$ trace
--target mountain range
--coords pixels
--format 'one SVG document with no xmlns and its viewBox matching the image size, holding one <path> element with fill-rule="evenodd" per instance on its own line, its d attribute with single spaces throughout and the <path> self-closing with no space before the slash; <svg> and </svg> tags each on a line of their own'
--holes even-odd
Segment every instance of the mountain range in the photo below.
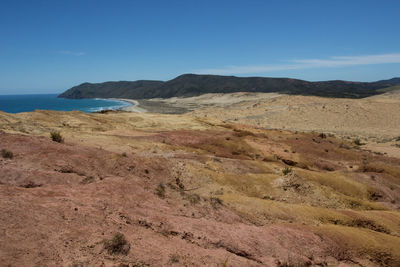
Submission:
<svg viewBox="0 0 400 267">
<path fill-rule="evenodd" d="M 71 88 L 58 96 L 60 97 L 72 99 L 89 98 L 115 98 L 138 99 L 163 98 L 176 97 L 186 97 L 195 96 L 207 93 L 261 92 L 272 92 L 296 95 L 307 95 L 327 97 L 348 98 L 362 98 L 382 93 L 382 91 L 390 91 L 390 87 L 400 85 L 400 78 L 395 78 L 373 82 L 354 82 L 337 80 L 312 82 L 303 80 L 286 78 L 244 77 L 209 75 L 184 74 L 168 81 L 143 80 L 133 81 L 113 81 L 101 83 L 84 83 Z"/>
</svg>

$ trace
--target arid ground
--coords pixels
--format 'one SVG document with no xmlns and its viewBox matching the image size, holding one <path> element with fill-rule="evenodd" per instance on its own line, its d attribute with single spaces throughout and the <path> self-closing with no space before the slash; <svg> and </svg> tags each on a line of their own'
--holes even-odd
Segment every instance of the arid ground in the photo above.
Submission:
<svg viewBox="0 0 400 267">
<path fill-rule="evenodd" d="M 238 94 L 199 97 L 191 99 L 152 100 L 148 101 L 191 111 L 184 114 L 170 114 L 119 112 L 96 113 L 41 111 L 16 114 L 0 113 L 0 147 L 3 151 L 0 160 L 0 261 L 2 266 L 400 266 L 400 147 L 400 108 L 398 95 L 394 94 L 355 100 L 269 94 L 257 95 Z M 64 139 L 62 143 L 52 141 L 49 134 L 58 130 Z"/>
</svg>

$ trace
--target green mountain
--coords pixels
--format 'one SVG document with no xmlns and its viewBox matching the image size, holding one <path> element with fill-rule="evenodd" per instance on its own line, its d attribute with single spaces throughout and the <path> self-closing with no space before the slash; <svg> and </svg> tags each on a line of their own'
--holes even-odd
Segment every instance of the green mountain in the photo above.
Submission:
<svg viewBox="0 0 400 267">
<path fill-rule="evenodd" d="M 165 98 L 177 96 L 183 97 L 200 95 L 207 93 L 257 92 L 273 92 L 300 95 L 309 95 L 327 97 L 352 98 L 361 98 L 383 93 L 381 89 L 400 84 L 400 78 L 396 78 L 374 82 L 352 82 L 336 80 L 332 81 L 311 82 L 302 80 L 286 78 L 241 77 L 229 76 L 207 75 L 185 74 L 165 82 L 161 81 L 138 80 L 140 81 L 124 81 L 97 83 L 85 83 L 71 88 L 60 95 L 58 97 L 75 99 L 84 98 L 119 98 L 136 99 Z"/>
</svg>

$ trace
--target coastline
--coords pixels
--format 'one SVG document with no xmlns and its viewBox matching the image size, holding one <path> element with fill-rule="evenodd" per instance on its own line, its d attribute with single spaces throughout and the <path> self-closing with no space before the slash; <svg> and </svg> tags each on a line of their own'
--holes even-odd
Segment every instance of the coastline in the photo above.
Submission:
<svg viewBox="0 0 400 267">
<path fill-rule="evenodd" d="M 139 102 L 135 100 L 131 99 L 115 98 L 107 98 L 110 100 L 116 100 L 126 102 L 130 104 L 129 106 L 123 107 L 117 110 L 119 110 L 131 112 L 136 112 L 140 113 L 147 112 L 147 110 L 143 108 L 139 107 Z"/>
</svg>

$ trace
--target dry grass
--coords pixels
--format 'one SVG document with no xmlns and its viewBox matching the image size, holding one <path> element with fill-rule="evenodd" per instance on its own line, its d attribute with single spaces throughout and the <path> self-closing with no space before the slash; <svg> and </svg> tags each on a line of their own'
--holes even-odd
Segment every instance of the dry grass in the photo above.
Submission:
<svg viewBox="0 0 400 267">
<path fill-rule="evenodd" d="M 362 166 L 360 169 L 361 171 L 366 172 L 385 173 L 395 177 L 400 177 L 400 168 L 399 166 L 389 165 L 385 163 L 380 161 L 375 161 L 377 162 L 370 162 L 363 165 Z"/>
<path fill-rule="evenodd" d="M 375 213 L 369 213 L 373 211 L 358 211 L 353 214 L 349 214 L 344 210 L 338 210 L 311 206 L 304 204 L 299 204 L 287 203 L 280 201 L 265 200 L 263 199 L 234 194 L 224 194 L 221 198 L 227 203 L 239 211 L 250 216 L 259 218 L 259 222 L 266 222 L 270 220 L 287 221 L 295 221 L 299 223 L 316 224 L 320 223 L 327 224 L 336 224 L 357 226 L 354 222 L 355 220 L 364 218 L 366 220 L 374 221 L 374 224 L 380 225 L 391 232 L 398 232 L 398 226 L 390 222 L 394 215 L 387 211 L 374 211 Z M 379 214 L 387 217 L 384 222 L 378 222 L 375 214 Z"/>
<path fill-rule="evenodd" d="M 328 173 L 323 173 L 305 170 L 296 168 L 296 181 L 292 181 L 290 176 L 287 182 L 277 180 L 282 176 L 270 169 L 266 168 L 260 173 L 241 173 L 239 174 L 231 173 L 218 169 L 218 166 L 210 165 L 215 166 L 210 169 L 199 169 L 198 176 L 205 176 L 211 178 L 214 183 L 216 183 L 215 187 L 221 186 L 229 188 L 233 193 L 250 197 L 273 199 L 295 203 L 299 201 L 323 207 L 346 208 L 351 208 L 359 210 L 377 210 L 386 209 L 380 204 L 369 201 L 373 189 L 368 186 L 352 180 L 350 174 Z M 294 185 L 294 191 L 286 191 L 289 185 Z M 276 164 L 272 163 L 262 163 L 265 165 Z"/>
<path fill-rule="evenodd" d="M 343 194 L 347 196 L 364 199 L 368 199 L 369 193 L 368 191 L 369 187 L 365 185 L 355 181 L 351 179 L 352 173 L 345 173 L 347 174 L 337 172 L 333 173 L 327 172 L 319 172 L 303 170 L 302 169 L 295 172 L 302 177 L 309 180 L 314 181 L 322 185 L 329 187 L 333 190 Z"/>
<path fill-rule="evenodd" d="M 240 194 L 243 194 L 249 196 L 261 198 L 267 193 L 271 193 L 272 191 L 271 182 L 275 179 L 281 175 L 270 172 L 262 173 L 253 173 L 239 174 L 231 173 L 216 171 L 212 171 L 205 169 L 203 170 L 199 170 L 199 175 L 205 175 L 209 177 L 217 184 L 216 187 L 224 186 L 229 188 Z"/>
<path fill-rule="evenodd" d="M 198 144 L 194 147 L 202 149 L 221 157 L 236 158 L 251 158 L 252 154 L 254 154 L 254 150 L 247 144 L 242 140 L 228 140 L 220 138 L 221 139 L 212 140 L 211 142 L 203 144 Z"/>
<path fill-rule="evenodd" d="M 356 252 L 361 255 L 365 255 L 368 254 L 373 262 L 382 266 L 400 266 L 400 250 L 398 249 L 400 246 L 400 239 L 396 237 L 387 234 L 374 231 L 367 229 L 333 225 L 324 225 L 314 229 L 317 233 L 330 238 L 347 250 Z"/>
</svg>

